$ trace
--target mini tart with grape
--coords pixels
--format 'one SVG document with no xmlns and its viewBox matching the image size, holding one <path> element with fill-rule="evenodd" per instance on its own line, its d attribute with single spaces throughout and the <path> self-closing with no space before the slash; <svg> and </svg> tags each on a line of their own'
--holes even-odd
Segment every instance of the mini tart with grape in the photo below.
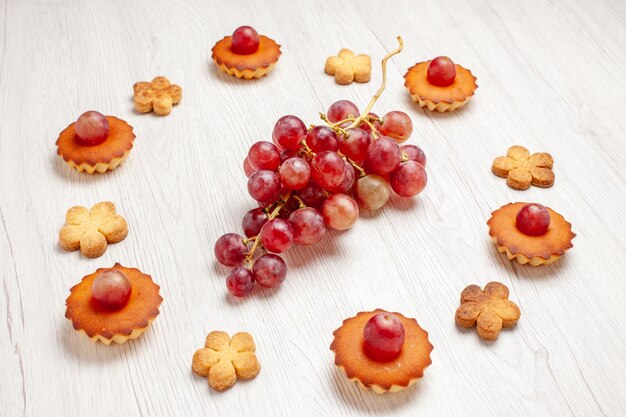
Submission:
<svg viewBox="0 0 626 417">
<path fill-rule="evenodd" d="M 129 340 L 138 338 L 150 325 L 159 314 L 159 307 L 163 300 L 159 293 L 160 287 L 152 281 L 152 277 L 135 268 L 128 268 L 117 263 L 111 268 L 123 272 L 131 283 L 131 292 L 127 304 L 119 310 L 112 310 L 99 305 L 92 297 L 91 289 L 93 282 L 98 275 L 109 268 L 100 268 L 93 273 L 84 277 L 81 282 L 70 289 L 70 295 L 66 301 L 66 310 L 65 317 L 72 321 L 74 329 L 87 335 L 94 342 L 100 341 L 107 345 L 113 342 L 121 344 Z"/>
<path fill-rule="evenodd" d="M 231 50 L 232 36 L 226 36 L 215 44 L 212 49 L 212 59 L 220 70 L 232 76 L 247 79 L 260 78 L 270 73 L 274 68 L 281 54 L 280 45 L 273 40 L 263 35 L 259 35 L 260 41 L 259 46 L 257 51 L 251 54 L 244 55 L 235 53 Z"/>
<path fill-rule="evenodd" d="M 71 168 L 75 168 L 80 172 L 85 171 L 91 175 L 95 172 L 102 173 L 116 168 L 128 155 L 132 149 L 135 136 L 133 132 L 133 128 L 124 121 L 112 116 L 105 116 L 109 123 L 109 133 L 107 138 L 100 144 L 89 146 L 78 143 L 75 139 L 75 123 L 71 124 L 61 132 L 56 142 L 57 148 L 57 152 Z"/>
<path fill-rule="evenodd" d="M 429 111 L 448 112 L 453 111 L 464 106 L 471 98 L 478 87 L 476 83 L 476 77 L 472 75 L 471 71 L 455 63 L 456 71 L 456 76 L 453 83 L 448 86 L 442 87 L 431 84 L 428 80 L 428 68 L 431 61 L 427 61 L 418 63 L 409 68 L 405 76 L 405 86 L 408 90 L 412 100 L 420 105 L 420 107 L 426 107 Z"/>
<path fill-rule="evenodd" d="M 428 333 L 420 327 L 415 319 L 408 318 L 399 313 L 389 313 L 396 316 L 404 326 L 405 336 L 404 343 L 399 356 L 389 362 L 378 362 L 371 359 L 367 356 L 363 348 L 364 336 L 364 328 L 371 317 L 379 313 L 387 313 L 383 310 L 377 308 L 375 311 L 361 312 L 354 317 L 344 320 L 343 325 L 333 332 L 334 338 L 330 348 L 335 354 L 335 364 L 346 376 L 350 380 L 357 383 L 362 390 L 372 390 L 378 394 L 398 392 L 412 385 L 423 376 L 424 369 L 432 363 L 430 356 L 433 346 L 428 339 Z"/>
<path fill-rule="evenodd" d="M 508 204 L 493 212 L 491 217 L 488 221 L 490 237 L 497 247 L 500 253 L 505 253 L 510 261 L 514 259 L 521 264 L 528 264 L 536 266 L 552 263 L 564 255 L 567 250 L 573 247 L 572 239 L 577 235 L 571 231 L 571 224 L 564 219 L 562 215 L 547 207 L 550 217 L 550 223 L 546 233 L 539 236 L 531 236 L 523 233 L 516 227 L 516 220 L 517 214 L 526 203 L 522 202 Z"/>
</svg>

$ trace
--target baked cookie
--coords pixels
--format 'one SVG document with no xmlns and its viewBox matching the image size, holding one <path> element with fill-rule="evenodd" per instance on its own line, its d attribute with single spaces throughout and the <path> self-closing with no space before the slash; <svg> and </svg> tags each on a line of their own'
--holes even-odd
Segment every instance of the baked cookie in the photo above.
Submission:
<svg viewBox="0 0 626 417">
<path fill-rule="evenodd" d="M 104 116 L 97 112 L 90 111 L 83 114 L 76 122 L 71 124 L 61 132 L 56 142 L 57 152 L 69 166 L 76 169 L 80 172 L 85 171 L 90 174 L 97 172 L 102 173 L 115 168 L 126 159 L 132 148 L 135 137 L 132 127 L 122 120 L 112 116 Z M 87 135 L 79 136 L 76 129 L 86 131 Z M 87 136 L 93 131 L 98 131 L 91 137 Z M 102 127 L 94 126 L 101 123 Z"/>
<path fill-rule="evenodd" d="M 167 115 L 171 112 L 173 104 L 178 104 L 182 98 L 182 89 L 179 85 L 171 84 L 167 77 L 159 76 L 154 78 L 151 82 L 142 81 L 138 82 L 133 85 L 134 97 L 133 101 L 136 110 L 142 113 L 147 113 L 153 111 L 157 114 L 162 116 Z"/>
<path fill-rule="evenodd" d="M 59 234 L 59 241 L 62 248 L 67 251 L 74 251 L 80 249 L 83 254 L 90 258 L 95 258 L 100 256 L 106 251 L 108 243 L 117 243 L 122 241 L 128 235 L 128 228 L 127 223 L 123 217 L 117 214 L 113 203 L 109 202 L 102 202 L 93 206 L 89 209 L 81 206 L 76 206 L 71 208 L 67 211 L 65 224 Z"/>
<path fill-rule="evenodd" d="M 399 313 L 390 313 L 380 309 L 374 311 L 360 312 L 354 317 L 344 320 L 343 325 L 333 332 L 334 338 L 330 348 L 335 354 L 335 365 L 352 381 L 356 382 L 361 389 L 370 389 L 379 394 L 399 391 L 410 386 L 423 376 L 424 369 L 431 364 L 430 352 L 434 349 L 428 338 L 428 333 L 419 326 L 415 319 L 408 318 Z M 386 340 L 380 336 L 394 332 L 399 336 Z M 392 331 L 385 331 L 385 327 Z"/>
<path fill-rule="evenodd" d="M 113 342 L 120 344 L 140 336 L 150 325 L 159 313 L 159 307 L 163 300 L 159 293 L 160 287 L 152 281 L 151 276 L 143 273 L 135 268 L 127 268 L 117 263 L 111 268 L 100 268 L 93 273 L 84 277 L 81 282 L 70 289 L 70 295 L 66 301 L 66 310 L 65 317 L 71 321 L 75 330 L 88 336 L 92 342 L 100 341 L 107 345 Z"/>
<path fill-rule="evenodd" d="M 258 375 L 261 367 L 255 353 L 256 348 L 252 337 L 248 332 L 235 333 L 231 339 L 227 333 L 220 331 L 213 331 L 207 335 L 204 348 L 196 351 L 193 357 L 192 364 L 193 372 L 202 377 L 206 377 L 210 387 L 218 391 L 223 391 L 233 386 L 237 379 L 252 379 Z"/>
<path fill-rule="evenodd" d="M 355 55 L 350 49 L 343 48 L 339 52 L 337 56 L 331 56 L 327 58 L 324 70 L 326 74 L 334 76 L 336 83 L 342 85 L 350 85 L 352 82 L 363 83 L 369 82 L 371 78 L 371 60 L 369 56 L 364 54 Z"/>
<path fill-rule="evenodd" d="M 552 171 L 553 163 L 553 159 L 551 155 L 547 153 L 535 153 L 531 155 L 529 151 L 524 147 L 515 145 L 509 148 L 506 156 L 497 157 L 493 162 L 492 167 L 492 172 L 496 175 L 507 179 L 506 184 L 513 189 L 522 190 L 528 189 L 532 185 L 545 188 L 550 187 L 554 184 L 555 176 Z"/>
<path fill-rule="evenodd" d="M 245 79 L 260 78 L 270 73 L 274 68 L 281 54 L 280 47 L 274 40 L 262 35 L 258 35 L 254 29 L 248 26 L 243 26 L 235 30 L 232 36 L 226 36 L 215 44 L 212 49 L 212 59 L 215 63 L 218 69 L 232 76 Z"/>
<path fill-rule="evenodd" d="M 547 207 L 521 202 L 508 204 L 493 212 L 487 223 L 489 227 L 489 235 L 501 253 L 505 253 L 510 260 L 516 259 L 520 264 L 528 263 L 533 266 L 552 263 L 565 254 L 566 250 L 572 247 L 572 239 L 577 235 L 571 231 L 571 224 L 564 219 L 562 215 Z M 535 231 L 531 228 L 537 224 L 537 220 L 531 219 L 525 223 L 519 223 L 528 218 L 523 215 L 528 211 L 530 206 L 539 206 L 536 212 L 544 218 L 541 222 L 543 230 Z"/>
<path fill-rule="evenodd" d="M 518 306 L 508 299 L 509 291 L 507 287 L 501 283 L 497 282 L 490 282 L 485 286 L 484 290 L 476 285 L 471 285 L 465 288 L 461 294 L 460 307 L 456 310 L 455 321 L 459 326 L 467 328 L 476 327 L 480 337 L 487 340 L 495 340 L 498 336 L 502 328 L 512 327 L 516 324 L 520 317 L 520 310 Z"/>
<path fill-rule="evenodd" d="M 412 100 L 428 110 L 441 112 L 452 111 L 465 106 L 472 96 L 477 88 L 476 79 L 468 69 L 454 63 L 446 57 L 438 57 L 431 61 L 421 62 L 409 68 L 405 76 L 405 86 L 408 90 Z"/>
</svg>

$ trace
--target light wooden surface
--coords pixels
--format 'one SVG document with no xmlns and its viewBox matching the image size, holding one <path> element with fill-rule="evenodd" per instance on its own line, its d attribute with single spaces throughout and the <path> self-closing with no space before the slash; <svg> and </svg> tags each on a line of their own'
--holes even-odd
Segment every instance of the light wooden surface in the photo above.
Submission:
<svg viewBox="0 0 626 417">
<path fill-rule="evenodd" d="M 63 1 L 3 0 L 0 4 L 0 272 L 0 409 L 5 416 L 142 416 L 181 415 L 355 416 L 359 415 L 626 416 L 626 348 L 625 187 L 626 2 L 620 0 L 383 2 L 235 1 Z M 398 34 L 405 38 L 405 51 L 390 61 L 388 89 L 373 109 L 380 114 L 398 108 L 414 118 L 413 142 L 427 151 L 429 183 L 425 192 L 413 200 L 395 199 L 380 212 L 364 213 L 352 231 L 331 234 L 317 247 L 290 250 L 288 279 L 278 292 L 258 292 L 241 302 L 226 296 L 225 269 L 213 263 L 213 242 L 222 233 L 239 230 L 241 216 L 253 206 L 240 165 L 251 143 L 269 138 L 276 118 L 293 113 L 311 124 L 335 99 L 348 98 L 364 108 L 382 77 L 377 62 L 370 84 L 341 87 L 323 73 L 324 58 L 344 47 L 370 54 L 375 63 L 392 47 Z M 434 343 L 433 364 L 415 387 L 395 395 L 382 396 L 360 391 L 335 370 L 329 346 L 333 330 L 348 316 L 378 307 L 416 317 Z M 69 288 L 86 274 L 117 262 L 144 270 L 160 284 L 165 301 L 152 328 L 138 340 L 117 347 L 94 344 L 75 332 L 63 315 Z M 555 265 L 539 268 L 520 266 L 499 255 L 488 238 L 486 223 L 491 211 L 511 201 L 540 201 L 565 215 L 578 235 L 572 250 Z M 56 134 L 89 108 L 120 117 L 132 124 L 138 137 L 129 159 L 111 174 L 90 176 L 69 169 L 55 153 Z M 403 86 L 403 74 L 410 65 L 445 53 L 477 75 L 480 88 L 466 109 L 452 114 L 430 114 L 414 106 Z M 216 393 L 190 371 L 191 358 L 209 330 L 250 331 L 256 339 L 262 374 L 223 393 Z M 129 237 L 94 261 L 59 249 L 57 238 L 67 207 L 112 200 L 130 224 Z M 274 73 L 260 81 L 245 82 L 218 73 L 208 60 L 212 44 L 241 24 L 249 24 L 283 44 L 283 54 Z M 453 319 L 461 290 L 470 283 L 484 284 L 492 279 L 505 283 L 523 312 L 517 328 L 503 332 L 495 343 L 482 342 L 473 331 L 458 330 Z M 516 192 L 490 173 L 491 161 L 515 143 L 554 155 L 556 180 L 554 188 Z M 184 88 L 183 102 L 167 118 L 134 113 L 131 99 L 132 83 L 163 74 Z"/>
</svg>

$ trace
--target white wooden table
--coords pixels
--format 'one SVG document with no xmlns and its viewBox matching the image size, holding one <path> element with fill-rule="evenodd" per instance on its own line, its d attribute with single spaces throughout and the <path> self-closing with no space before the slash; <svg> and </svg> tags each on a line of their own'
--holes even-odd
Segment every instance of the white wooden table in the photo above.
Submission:
<svg viewBox="0 0 626 417">
<path fill-rule="evenodd" d="M 3 0 L 0 4 L 0 272 L 0 409 L 5 416 L 278 415 L 354 416 L 359 415 L 626 416 L 626 324 L 625 211 L 626 2 L 621 0 L 521 1 L 356 2 L 258 1 L 67 1 Z M 380 114 L 396 108 L 408 112 L 415 122 L 412 140 L 427 152 L 429 184 L 416 200 L 394 200 L 380 212 L 364 213 L 352 231 L 330 234 L 319 246 L 290 250 L 288 279 L 278 292 L 258 292 L 244 301 L 230 299 L 224 285 L 226 270 L 213 262 L 213 244 L 220 234 L 238 230 L 242 215 L 253 206 L 240 165 L 251 143 L 269 138 L 276 119 L 292 113 L 311 123 L 336 99 L 347 98 L 364 107 L 380 83 L 379 61 L 400 34 L 406 49 L 390 61 L 388 89 L 373 109 Z M 411 315 L 431 334 L 433 364 L 415 387 L 395 395 L 382 396 L 360 391 L 335 369 L 329 347 L 333 331 L 345 317 L 378 307 Z M 117 347 L 94 344 L 75 332 L 63 315 L 69 288 L 85 275 L 117 261 L 150 273 L 161 288 L 165 300 L 154 326 L 139 339 Z M 485 222 L 492 211 L 511 201 L 537 201 L 562 212 L 577 234 L 573 249 L 555 265 L 533 268 L 510 262 L 490 243 Z M 110 174 L 89 176 L 69 169 L 54 152 L 58 133 L 88 108 L 123 118 L 133 125 L 138 138 L 128 161 Z M 472 70 L 481 86 L 466 109 L 452 114 L 431 114 L 414 106 L 403 86 L 403 74 L 413 63 L 444 54 Z M 261 375 L 224 393 L 215 393 L 190 370 L 192 356 L 210 330 L 253 333 L 262 365 Z M 129 222 L 130 236 L 96 260 L 60 250 L 57 238 L 67 207 L 112 200 Z M 273 74 L 249 83 L 220 74 L 208 60 L 212 44 L 241 24 L 249 24 L 283 44 L 283 54 Z M 466 285 L 505 282 L 523 314 L 516 328 L 503 332 L 495 343 L 484 343 L 473 331 L 460 331 L 453 322 L 460 292 Z M 554 155 L 556 179 L 554 188 L 515 191 L 489 172 L 492 160 L 515 143 Z M 163 74 L 184 88 L 184 99 L 167 118 L 136 114 L 132 106 L 132 83 Z M 322 72 L 325 58 L 343 47 L 370 54 L 376 63 L 370 84 L 341 87 Z"/>
</svg>

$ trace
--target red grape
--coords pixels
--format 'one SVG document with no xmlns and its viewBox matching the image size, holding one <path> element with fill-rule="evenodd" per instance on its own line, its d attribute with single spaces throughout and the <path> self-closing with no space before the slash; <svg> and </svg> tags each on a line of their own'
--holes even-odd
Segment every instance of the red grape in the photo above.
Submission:
<svg viewBox="0 0 626 417">
<path fill-rule="evenodd" d="M 518 211 L 516 218 L 516 227 L 523 233 L 530 236 L 539 236 L 545 234 L 548 230 L 551 220 L 549 212 L 545 207 L 539 204 L 526 204 Z"/>
<path fill-rule="evenodd" d="M 364 328 L 363 339 L 364 337 L 363 346 L 364 351 L 369 358 L 378 362 L 387 362 L 392 360 L 399 356 L 403 346 L 405 337 L 404 327 L 399 318 L 390 313 L 379 313 L 370 318 Z"/>
<path fill-rule="evenodd" d="M 370 124 L 371 122 L 377 130 L 380 130 L 380 123 L 375 119 L 378 119 L 378 115 L 374 114 L 376 113 L 368 113 L 370 120 Z M 362 129 L 366 132 L 371 134 L 371 129 L 370 125 L 364 122 L 357 126 Z M 373 121 L 370 119 L 374 119 L 374 121 Z"/>
<path fill-rule="evenodd" d="M 103 271 L 98 274 L 94 280 L 91 287 L 92 297 L 98 304 L 106 308 L 114 310 L 120 309 L 126 305 L 130 297 L 131 291 L 131 283 L 127 276 L 121 271 L 111 268 Z"/>
<path fill-rule="evenodd" d="M 381 175 L 387 175 L 396 170 L 400 164 L 401 160 L 401 151 L 396 141 L 390 138 L 383 136 L 372 143 L 368 149 L 365 164 L 370 171 Z"/>
<path fill-rule="evenodd" d="M 369 174 L 359 179 L 356 184 L 355 193 L 356 200 L 360 207 L 369 210 L 375 210 L 384 206 L 390 197 L 391 189 L 385 178 L 375 174 Z"/>
<path fill-rule="evenodd" d="M 326 194 L 324 190 L 320 185 L 313 181 L 310 181 L 305 187 L 297 192 L 298 197 L 303 201 L 306 206 L 318 208 L 321 207 L 326 198 Z"/>
<path fill-rule="evenodd" d="M 264 254 L 255 261 L 253 267 L 253 277 L 257 283 L 265 287 L 278 287 L 284 280 L 286 275 L 287 269 L 286 265 L 282 258 L 274 254 Z"/>
<path fill-rule="evenodd" d="M 427 75 L 428 82 L 436 86 L 445 87 L 453 84 L 456 76 L 456 66 L 449 57 L 441 56 L 434 59 L 428 64 Z"/>
<path fill-rule="evenodd" d="M 255 282 L 251 271 L 246 268 L 242 267 L 237 267 L 230 272 L 227 278 L 226 282 L 228 291 L 234 296 L 238 297 L 242 297 L 248 295 L 252 290 L 255 284 Z"/>
<path fill-rule="evenodd" d="M 427 181 L 427 175 L 423 166 L 417 162 L 412 160 L 402 163 L 401 165 L 396 171 L 391 174 L 390 179 L 390 184 L 393 190 L 399 195 L 405 197 L 412 197 L 420 193 L 425 188 Z"/>
<path fill-rule="evenodd" d="M 288 115 L 280 118 L 276 123 L 274 127 L 272 137 L 275 144 L 285 149 L 297 149 L 300 147 L 300 143 L 307 133 L 306 125 L 298 118 L 292 115 Z"/>
<path fill-rule="evenodd" d="M 360 113 L 356 105 L 350 101 L 346 100 L 339 100 L 331 105 L 328 109 L 327 114 L 326 114 L 329 121 L 333 123 L 343 120 L 350 116 L 358 117 Z"/>
<path fill-rule="evenodd" d="M 356 176 L 355 170 L 351 164 L 344 160 L 345 167 L 346 166 L 344 178 L 341 184 L 337 187 L 333 188 L 329 188 L 328 191 L 332 193 L 346 193 L 351 190 L 354 185 Z"/>
<path fill-rule="evenodd" d="M 336 134 L 331 128 L 324 126 L 316 126 L 307 133 L 306 143 L 312 151 L 316 153 L 328 150 L 333 151 L 338 151 L 338 143 Z"/>
<path fill-rule="evenodd" d="M 383 122 L 380 126 L 379 130 L 382 135 L 393 138 L 398 142 L 401 143 L 407 140 L 411 135 L 413 128 L 411 118 L 405 113 L 401 111 L 391 111 L 383 116 Z"/>
<path fill-rule="evenodd" d="M 325 223 L 334 230 L 344 230 L 353 226 L 357 221 L 359 214 L 358 206 L 353 198 L 345 194 L 338 193 L 332 195 L 326 199 L 322 207 L 322 211 Z"/>
<path fill-rule="evenodd" d="M 324 188 L 331 189 L 340 186 L 344 179 L 346 167 L 342 158 L 336 153 L 332 151 L 324 151 L 317 154 L 313 159 L 311 163 L 311 175 L 314 181 L 315 181 Z"/>
<path fill-rule="evenodd" d="M 285 150 L 280 153 L 280 159 L 281 163 L 285 161 L 290 158 L 294 157 L 298 157 L 299 149 L 292 149 L 288 150 Z"/>
<path fill-rule="evenodd" d="M 276 146 L 273 143 L 265 141 L 258 141 L 250 147 L 247 159 L 250 165 L 256 170 L 269 170 L 273 171 L 277 169 L 280 164 L 280 152 Z"/>
<path fill-rule="evenodd" d="M 236 54 L 243 55 L 247 55 L 255 53 L 258 50 L 260 42 L 260 38 L 255 29 L 249 26 L 241 26 L 234 31 L 232 35 L 231 50 Z"/>
<path fill-rule="evenodd" d="M 97 145 L 105 141 L 109 134 L 109 123 L 105 116 L 96 111 L 87 111 L 80 116 L 77 120 L 74 127 L 75 131 L 75 139 L 80 145 L 87 146 L 92 146 Z"/>
<path fill-rule="evenodd" d="M 249 177 L 256 171 L 250 164 L 250 163 L 247 157 L 244 160 L 243 165 L 243 169 L 246 176 Z"/>
<path fill-rule="evenodd" d="M 402 153 L 408 160 L 412 160 L 417 162 L 421 164 L 425 168 L 427 160 L 425 155 L 423 151 L 420 147 L 413 145 L 408 145 L 404 145 L 400 148 Z"/>
<path fill-rule="evenodd" d="M 258 235 L 262 227 L 268 220 L 268 216 L 266 212 L 261 208 L 256 208 L 247 212 L 244 216 L 242 222 L 242 228 L 246 237 L 252 237 Z"/>
<path fill-rule="evenodd" d="M 253 173 L 248 180 L 248 190 L 250 195 L 259 202 L 268 203 L 275 201 L 279 196 L 281 185 L 279 177 L 275 172 L 267 170 L 261 170 Z"/>
<path fill-rule="evenodd" d="M 287 250 L 292 246 L 294 239 L 294 232 L 290 223 L 284 219 L 278 218 L 270 220 L 261 228 L 260 235 L 262 245 L 270 252 L 281 253 Z"/>
<path fill-rule="evenodd" d="M 371 138 L 369 133 L 359 128 L 353 128 L 346 131 L 350 134 L 347 138 L 342 135 L 339 139 L 339 150 L 347 157 L 356 162 L 362 161 L 366 158 L 368 149 L 371 143 Z"/>
<path fill-rule="evenodd" d="M 289 217 L 289 221 L 293 227 L 294 235 L 294 242 L 298 245 L 306 246 L 314 244 L 322 240 L 326 232 L 326 228 L 324 222 L 324 218 L 317 209 L 310 207 L 301 208 L 293 212 Z"/>
<path fill-rule="evenodd" d="M 247 247 L 243 242 L 242 236 L 234 233 L 229 233 L 222 236 L 216 241 L 214 249 L 215 256 L 218 262 L 227 266 L 237 266 L 241 264 L 245 257 L 248 251 Z"/>
<path fill-rule="evenodd" d="M 279 169 L 279 173 L 282 184 L 289 190 L 297 190 L 306 186 L 310 179 L 311 174 L 309 164 L 304 159 L 297 157 L 292 157 L 283 162 Z"/>
</svg>

